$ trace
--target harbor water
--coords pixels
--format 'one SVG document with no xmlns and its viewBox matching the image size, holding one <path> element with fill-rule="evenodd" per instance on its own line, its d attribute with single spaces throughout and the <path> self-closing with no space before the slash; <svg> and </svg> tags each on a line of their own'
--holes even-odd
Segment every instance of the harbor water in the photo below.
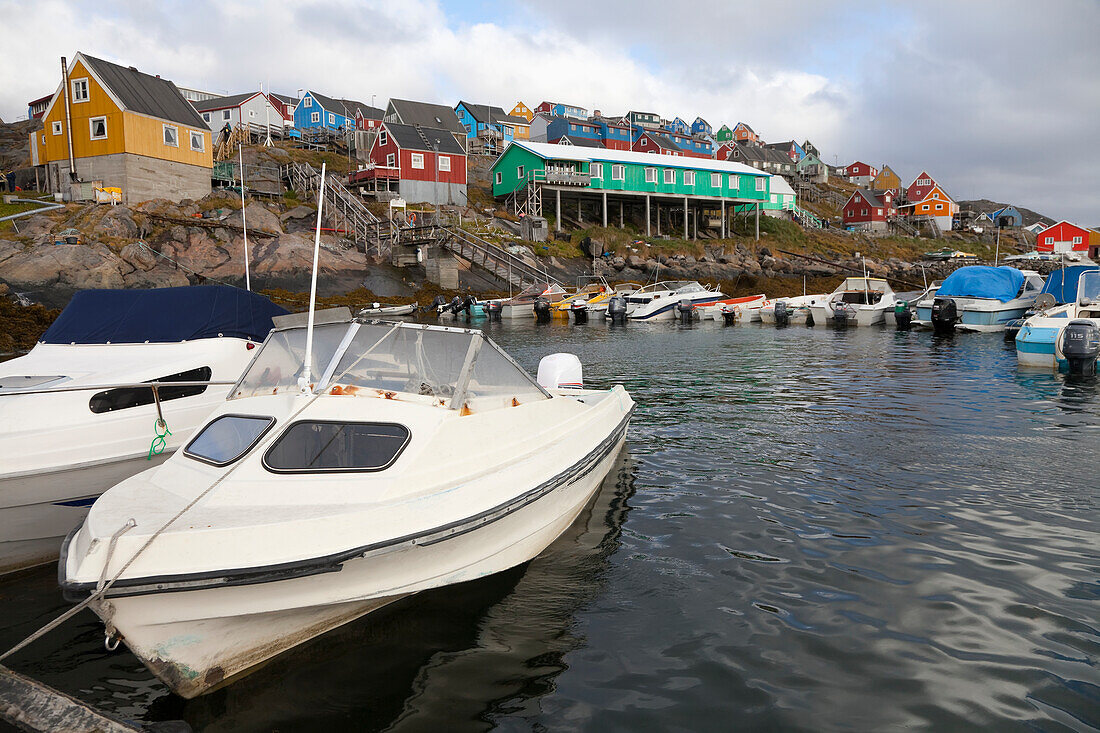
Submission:
<svg viewBox="0 0 1100 733">
<path fill-rule="evenodd" d="M 174 697 L 127 651 L 105 651 L 101 623 L 88 611 L 6 661 L 7 665 L 109 712 L 138 721 L 183 720 L 197 730 L 513 731 L 938 730 L 1096 730 L 1100 724 L 1100 380 L 1021 370 L 1000 335 L 937 335 L 872 328 L 845 330 L 659 323 L 537 325 L 529 322 L 484 325 L 488 333 L 533 374 L 541 356 L 563 350 L 580 356 L 589 387 L 623 383 L 638 403 L 624 451 L 590 508 L 552 547 L 526 566 L 460 586 L 413 596 L 285 654 L 236 683 L 193 701 Z M 57 590 L 55 567 L 0 580 L 0 646 L 6 649 L 68 607 Z"/>
</svg>

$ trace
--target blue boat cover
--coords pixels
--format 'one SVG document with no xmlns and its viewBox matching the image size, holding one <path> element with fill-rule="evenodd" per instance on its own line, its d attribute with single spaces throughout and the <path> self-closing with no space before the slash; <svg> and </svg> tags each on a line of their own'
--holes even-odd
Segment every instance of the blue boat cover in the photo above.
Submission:
<svg viewBox="0 0 1100 733">
<path fill-rule="evenodd" d="M 1076 301 L 1078 284 L 1081 275 L 1086 272 L 1100 270 L 1100 266 L 1094 265 L 1074 265 L 1061 268 L 1051 273 L 1045 283 L 1042 293 L 1049 293 L 1055 297 L 1057 304 L 1064 304 Z"/>
<path fill-rule="evenodd" d="M 1016 298 L 1025 279 L 1021 270 L 1007 266 L 996 267 L 984 266 L 964 266 L 955 271 L 946 278 L 936 294 L 937 296 L 964 297 L 994 299 L 1005 302 Z"/>
<path fill-rule="evenodd" d="M 272 317 L 288 313 L 263 296 L 234 287 L 215 285 L 138 290 L 89 290 L 78 292 L 40 340 L 51 344 L 155 343 L 169 343 L 219 336 L 234 337 L 262 341 L 273 326 Z"/>
</svg>

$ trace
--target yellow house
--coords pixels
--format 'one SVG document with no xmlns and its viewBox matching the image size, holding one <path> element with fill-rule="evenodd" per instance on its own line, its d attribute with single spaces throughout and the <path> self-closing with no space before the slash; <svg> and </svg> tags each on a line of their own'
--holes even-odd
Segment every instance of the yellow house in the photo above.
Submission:
<svg viewBox="0 0 1100 733">
<path fill-rule="evenodd" d="M 45 167 L 48 190 L 65 194 L 74 201 L 94 197 L 93 186 L 120 187 L 125 204 L 157 198 L 177 199 L 200 198 L 211 191 L 212 147 L 211 132 L 198 113 L 170 81 L 77 52 L 43 116 L 44 128 L 30 135 L 33 165 Z"/>
<path fill-rule="evenodd" d="M 535 113 L 520 100 L 511 111 L 510 116 L 522 117 L 530 123 L 533 119 Z"/>
<path fill-rule="evenodd" d="M 888 165 L 884 165 L 882 169 L 874 179 L 871 185 L 871 189 L 876 190 L 890 190 L 896 193 L 901 190 L 901 179 Z"/>
</svg>

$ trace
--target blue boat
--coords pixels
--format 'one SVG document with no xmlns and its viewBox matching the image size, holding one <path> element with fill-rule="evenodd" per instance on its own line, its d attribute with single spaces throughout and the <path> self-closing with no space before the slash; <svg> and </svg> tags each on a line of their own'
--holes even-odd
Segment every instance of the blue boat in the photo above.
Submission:
<svg viewBox="0 0 1100 733">
<path fill-rule="evenodd" d="M 1060 338 L 1065 327 L 1073 319 L 1089 319 L 1100 325 L 1100 266 L 1091 264 L 1064 267 L 1051 274 L 1036 304 L 1036 312 L 1025 320 L 1015 338 L 1018 363 L 1022 366 L 1052 369 L 1065 369 L 1066 363 L 1060 352 Z"/>
<path fill-rule="evenodd" d="M 1012 267 L 966 266 L 958 269 L 946 278 L 933 297 L 927 297 L 917 304 L 917 321 L 922 325 L 931 325 L 948 330 L 955 328 L 967 331 L 991 332 L 1004 330 L 1007 323 L 1024 315 L 1033 305 L 1044 285 L 1042 276 L 1032 270 L 1022 271 Z M 938 317 L 932 311 L 936 301 L 942 305 L 937 312 L 944 323 L 930 323 Z"/>
</svg>

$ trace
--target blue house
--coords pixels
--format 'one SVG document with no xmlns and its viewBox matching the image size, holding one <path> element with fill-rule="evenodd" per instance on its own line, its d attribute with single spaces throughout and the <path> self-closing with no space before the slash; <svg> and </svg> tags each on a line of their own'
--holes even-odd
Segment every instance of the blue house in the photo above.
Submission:
<svg viewBox="0 0 1100 733">
<path fill-rule="evenodd" d="M 603 144 L 601 123 L 587 121 L 574 118 L 560 117 L 553 117 L 547 125 L 546 140 L 550 142 L 556 142 L 564 137 L 569 137 L 572 141 L 589 140 Z"/>
<path fill-rule="evenodd" d="M 352 100 L 331 98 L 310 90 L 303 95 L 294 111 L 294 126 L 299 129 L 316 129 L 323 128 L 334 130 L 367 129 L 369 120 L 380 121 L 384 114 L 383 110 Z"/>
<path fill-rule="evenodd" d="M 704 135 L 708 137 L 713 137 L 713 128 L 707 121 L 700 117 L 697 117 L 691 125 L 691 135 Z"/>
<path fill-rule="evenodd" d="M 516 125 L 526 128 L 530 125 L 525 118 L 506 114 L 501 107 L 473 104 L 461 100 L 455 108 L 455 113 L 466 132 L 467 138 L 474 139 L 487 130 L 492 129 L 500 136 L 504 143 L 510 142 L 515 136 Z"/>
<path fill-rule="evenodd" d="M 543 101 L 534 110 L 535 113 L 543 113 L 550 116 L 560 116 L 578 119 L 587 119 L 588 115 L 587 109 L 579 106 L 557 102 Z"/>
<path fill-rule="evenodd" d="M 683 119 L 677 116 L 676 118 L 664 126 L 663 129 L 670 132 L 682 135 L 691 135 L 691 129 Z"/>
<path fill-rule="evenodd" d="M 1012 206 L 1007 206 L 993 212 L 988 215 L 992 221 L 994 226 L 999 228 L 1004 227 L 1019 227 L 1023 226 L 1023 217 L 1019 210 Z"/>
</svg>

